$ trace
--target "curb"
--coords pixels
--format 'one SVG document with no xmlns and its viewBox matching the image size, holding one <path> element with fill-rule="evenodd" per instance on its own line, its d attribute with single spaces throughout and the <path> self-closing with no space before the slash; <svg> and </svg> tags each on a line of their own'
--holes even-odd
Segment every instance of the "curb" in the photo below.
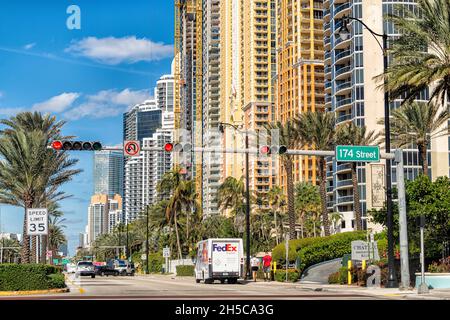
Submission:
<svg viewBox="0 0 450 320">
<path fill-rule="evenodd" d="M 36 295 L 40 294 L 59 293 L 63 293 L 70 292 L 69 288 L 63 288 L 61 289 L 39 290 L 25 291 L 0 291 L 0 296 L 5 296 L 24 295 Z"/>
</svg>

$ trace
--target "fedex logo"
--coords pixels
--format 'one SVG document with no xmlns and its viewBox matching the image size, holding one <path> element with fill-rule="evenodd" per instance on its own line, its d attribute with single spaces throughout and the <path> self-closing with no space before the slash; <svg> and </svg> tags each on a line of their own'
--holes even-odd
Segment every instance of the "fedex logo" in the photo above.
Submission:
<svg viewBox="0 0 450 320">
<path fill-rule="evenodd" d="M 213 251 L 220 251 L 233 252 L 237 252 L 237 246 L 233 246 L 230 244 L 226 244 L 222 246 L 221 246 L 217 244 L 213 244 Z"/>
</svg>

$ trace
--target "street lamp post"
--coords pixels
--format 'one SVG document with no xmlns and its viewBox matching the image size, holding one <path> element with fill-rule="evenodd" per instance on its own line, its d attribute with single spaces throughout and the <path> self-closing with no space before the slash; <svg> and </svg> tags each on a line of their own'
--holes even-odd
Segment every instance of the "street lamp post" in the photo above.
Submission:
<svg viewBox="0 0 450 320">
<path fill-rule="evenodd" d="M 396 276 L 394 261 L 394 248 L 393 225 L 392 198 L 391 160 L 386 158 L 386 198 L 387 220 L 388 246 L 388 277 L 387 288 L 393 288 L 398 287 Z M 342 40 L 347 40 L 351 34 L 348 28 L 349 20 L 359 21 L 374 37 L 380 46 L 383 52 L 383 71 L 386 72 L 388 65 L 388 56 L 387 52 L 388 44 L 387 45 L 388 36 L 386 33 L 380 34 L 375 32 L 371 29 L 360 19 L 348 16 L 344 16 L 342 25 L 339 29 L 337 33 Z M 385 138 L 385 153 L 391 153 L 390 138 L 390 119 L 389 92 L 385 88 L 384 97 L 384 116 Z M 377 37 L 382 37 L 382 46 L 378 41 Z M 386 77 L 383 82 L 386 86 Z"/>
<path fill-rule="evenodd" d="M 146 257 L 146 274 L 149 274 L 149 236 L 149 205 L 147 205 L 146 208 L 146 253 L 145 251 Z"/>
<path fill-rule="evenodd" d="M 249 153 L 247 152 L 245 153 L 246 171 L 246 279 L 250 278 L 250 244 L 251 246 L 250 239 L 250 198 L 249 175 Z M 241 133 L 238 128 L 238 127 L 234 125 L 229 123 L 221 122 L 219 128 L 219 129 L 223 134 L 224 130 L 223 126 L 226 125 L 233 127 L 236 130 Z M 245 134 L 245 148 L 247 151 L 249 147 L 248 132 L 246 129 Z"/>
</svg>

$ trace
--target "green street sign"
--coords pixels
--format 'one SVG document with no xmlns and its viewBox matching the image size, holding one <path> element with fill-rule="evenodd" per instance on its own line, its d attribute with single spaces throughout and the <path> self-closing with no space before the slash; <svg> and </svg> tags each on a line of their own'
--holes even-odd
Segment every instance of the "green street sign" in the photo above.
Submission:
<svg viewBox="0 0 450 320">
<path fill-rule="evenodd" d="M 380 151 L 379 146 L 361 146 L 341 145 L 337 145 L 336 150 L 335 158 L 336 156 L 336 161 L 341 162 L 380 162 Z"/>
</svg>

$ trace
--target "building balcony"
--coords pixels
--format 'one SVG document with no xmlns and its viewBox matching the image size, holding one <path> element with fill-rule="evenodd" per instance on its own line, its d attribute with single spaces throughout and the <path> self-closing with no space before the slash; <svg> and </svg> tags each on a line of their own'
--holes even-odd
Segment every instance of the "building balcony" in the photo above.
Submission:
<svg viewBox="0 0 450 320">
<path fill-rule="evenodd" d="M 335 20 L 340 19 L 345 15 L 349 15 L 351 6 L 352 4 L 351 2 L 347 2 L 339 5 L 335 6 L 334 14 L 334 18 Z"/>
<path fill-rule="evenodd" d="M 336 84 L 335 91 L 335 95 L 344 95 L 348 93 L 351 89 L 352 87 L 352 83 L 351 81 L 347 81 L 342 83 Z"/>
<path fill-rule="evenodd" d="M 341 164 L 336 166 L 336 173 L 340 173 L 349 172 L 351 169 L 351 165 L 348 163 L 344 163 L 346 164 Z"/>
<path fill-rule="evenodd" d="M 343 66 L 345 67 L 336 68 L 335 73 L 335 80 L 339 80 L 343 79 L 348 78 L 350 77 L 353 70 L 353 68 L 349 65 Z M 337 65 L 335 66 L 337 67 Z"/>
<path fill-rule="evenodd" d="M 337 181 L 336 184 L 336 189 L 338 189 L 347 188 L 352 186 L 352 181 L 351 179 L 347 179 L 345 180 Z"/>
<path fill-rule="evenodd" d="M 342 64 L 348 60 L 350 59 L 351 55 L 351 51 L 349 50 L 345 50 L 340 52 L 335 55 L 335 63 L 338 64 Z"/>
<path fill-rule="evenodd" d="M 349 195 L 351 196 L 347 196 L 339 197 L 339 195 L 336 201 L 338 205 L 339 203 L 340 205 L 345 204 L 349 204 L 353 203 L 353 195 Z"/>
<path fill-rule="evenodd" d="M 335 111 L 342 110 L 347 108 L 351 106 L 352 102 L 352 98 L 344 98 L 346 99 L 337 100 L 335 104 Z"/>
<path fill-rule="evenodd" d="M 350 121 L 352 118 L 352 114 L 350 113 L 346 114 L 345 114 L 337 116 L 336 120 L 336 124 L 341 124 L 345 122 Z"/>
</svg>

